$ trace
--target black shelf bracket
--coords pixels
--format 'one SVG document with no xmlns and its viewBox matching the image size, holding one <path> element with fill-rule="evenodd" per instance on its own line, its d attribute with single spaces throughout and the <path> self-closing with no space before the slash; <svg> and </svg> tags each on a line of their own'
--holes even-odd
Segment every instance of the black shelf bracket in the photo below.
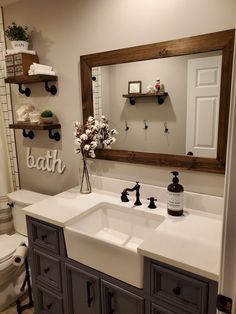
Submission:
<svg viewBox="0 0 236 314">
<path fill-rule="evenodd" d="M 31 92 L 30 88 L 28 88 L 28 87 L 23 90 L 22 85 L 22 83 L 19 83 L 18 85 L 18 89 L 21 94 L 25 94 L 28 98 L 30 96 Z"/>
<path fill-rule="evenodd" d="M 135 98 L 131 97 L 129 99 L 130 105 L 135 105 L 136 103 L 136 102 Z"/>
<path fill-rule="evenodd" d="M 23 136 L 27 138 L 28 136 L 29 139 L 33 139 L 34 137 L 34 132 L 30 130 L 28 133 L 27 133 L 25 129 L 23 129 L 23 133 L 22 131 Z"/>
<path fill-rule="evenodd" d="M 45 81 L 45 90 L 53 95 L 56 95 L 57 91 L 57 89 L 55 85 L 51 85 L 49 88 L 48 82 L 50 81 Z"/>
<path fill-rule="evenodd" d="M 54 139 L 56 141 L 60 141 L 60 139 L 61 137 L 59 132 L 56 132 L 52 133 L 52 129 L 50 129 L 49 128 L 48 133 L 50 139 Z"/>
<path fill-rule="evenodd" d="M 165 99 L 165 96 L 159 95 L 157 95 L 157 100 L 159 105 L 160 103 L 160 105 L 164 103 Z"/>
</svg>

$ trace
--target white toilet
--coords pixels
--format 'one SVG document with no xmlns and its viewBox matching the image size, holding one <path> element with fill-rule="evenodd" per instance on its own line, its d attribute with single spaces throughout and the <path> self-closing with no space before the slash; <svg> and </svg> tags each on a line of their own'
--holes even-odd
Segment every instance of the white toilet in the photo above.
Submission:
<svg viewBox="0 0 236 314">
<path fill-rule="evenodd" d="M 21 294 L 20 289 L 24 280 L 24 266 L 18 267 L 12 265 L 12 256 L 18 246 L 22 243 L 27 243 L 27 234 L 26 221 L 25 216 L 21 210 L 22 208 L 40 201 L 50 196 L 47 195 L 33 192 L 22 189 L 8 194 L 9 201 L 13 203 L 12 212 L 15 233 L 11 235 L 4 234 L 0 236 L 0 312 L 7 307 L 17 299 Z"/>
</svg>

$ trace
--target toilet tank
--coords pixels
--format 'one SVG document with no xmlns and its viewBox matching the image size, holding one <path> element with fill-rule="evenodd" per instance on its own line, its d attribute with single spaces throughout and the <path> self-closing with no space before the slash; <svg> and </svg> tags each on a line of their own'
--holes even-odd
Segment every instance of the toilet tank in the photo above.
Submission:
<svg viewBox="0 0 236 314">
<path fill-rule="evenodd" d="M 12 211 L 13 220 L 15 231 L 23 235 L 27 235 L 26 219 L 25 215 L 21 209 L 27 206 L 43 200 L 49 197 L 48 195 L 42 194 L 22 189 L 8 194 L 7 195 L 11 204 L 13 204 Z"/>
</svg>

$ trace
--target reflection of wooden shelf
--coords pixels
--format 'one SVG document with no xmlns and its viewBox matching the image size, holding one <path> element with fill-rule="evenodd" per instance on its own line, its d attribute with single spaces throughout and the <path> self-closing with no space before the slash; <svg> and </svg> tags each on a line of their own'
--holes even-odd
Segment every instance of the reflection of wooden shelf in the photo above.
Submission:
<svg viewBox="0 0 236 314">
<path fill-rule="evenodd" d="M 41 75 L 34 75 L 28 76 L 30 75 L 21 76 L 17 76 L 6 78 L 5 81 L 6 83 L 17 84 L 33 83 L 49 81 L 57 81 L 57 76 L 49 75 L 45 75 L 39 74 Z"/>
<path fill-rule="evenodd" d="M 159 104 L 163 104 L 166 96 L 168 96 L 168 93 L 166 92 L 160 92 L 156 93 L 146 93 L 130 94 L 123 94 L 122 96 L 125 98 L 129 98 L 130 103 L 131 105 L 135 105 L 136 101 L 135 100 L 136 98 L 151 97 L 157 97 L 158 102 Z"/>
<path fill-rule="evenodd" d="M 23 136 L 32 139 L 34 138 L 34 134 L 32 130 L 48 130 L 49 132 L 49 138 L 58 141 L 60 140 L 60 135 L 58 132 L 52 133 L 52 130 L 55 129 L 61 129 L 61 124 L 57 123 L 48 124 L 44 124 L 21 122 L 17 122 L 17 123 L 9 125 L 9 128 L 14 129 L 22 129 L 23 131 Z M 25 130 L 30 130 L 27 134 Z"/>
<path fill-rule="evenodd" d="M 55 85 L 53 85 L 49 87 L 48 82 L 51 81 L 57 81 L 57 76 L 51 75 L 46 75 L 41 74 L 37 75 L 33 75 L 29 76 L 30 75 L 18 76 L 10 77 L 5 79 L 5 83 L 16 84 L 20 85 L 19 86 L 19 91 L 21 94 L 25 94 L 28 98 L 30 96 L 31 92 L 31 90 L 27 87 L 24 91 L 22 88 L 22 84 L 29 84 L 33 83 L 44 82 L 45 84 L 45 90 L 53 95 L 54 95 L 57 93 L 57 89 Z"/>
</svg>

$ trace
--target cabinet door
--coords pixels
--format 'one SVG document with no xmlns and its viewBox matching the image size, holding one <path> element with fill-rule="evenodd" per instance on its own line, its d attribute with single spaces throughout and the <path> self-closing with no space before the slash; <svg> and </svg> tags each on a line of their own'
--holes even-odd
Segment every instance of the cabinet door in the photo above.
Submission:
<svg viewBox="0 0 236 314">
<path fill-rule="evenodd" d="M 66 269 L 67 293 L 67 301 L 68 313 L 73 314 L 100 314 L 100 305 L 99 282 L 99 278 L 75 267 L 71 265 L 66 263 L 65 265 Z"/>
<path fill-rule="evenodd" d="M 118 287 L 103 280 L 101 282 L 102 305 L 102 314 L 143 314 L 144 312 L 144 299 L 124 289 Z"/>
<path fill-rule="evenodd" d="M 160 307 L 159 305 L 152 304 L 151 306 L 151 310 L 150 314 L 174 314 L 174 312 L 172 312 L 163 308 L 164 307 Z"/>
</svg>

